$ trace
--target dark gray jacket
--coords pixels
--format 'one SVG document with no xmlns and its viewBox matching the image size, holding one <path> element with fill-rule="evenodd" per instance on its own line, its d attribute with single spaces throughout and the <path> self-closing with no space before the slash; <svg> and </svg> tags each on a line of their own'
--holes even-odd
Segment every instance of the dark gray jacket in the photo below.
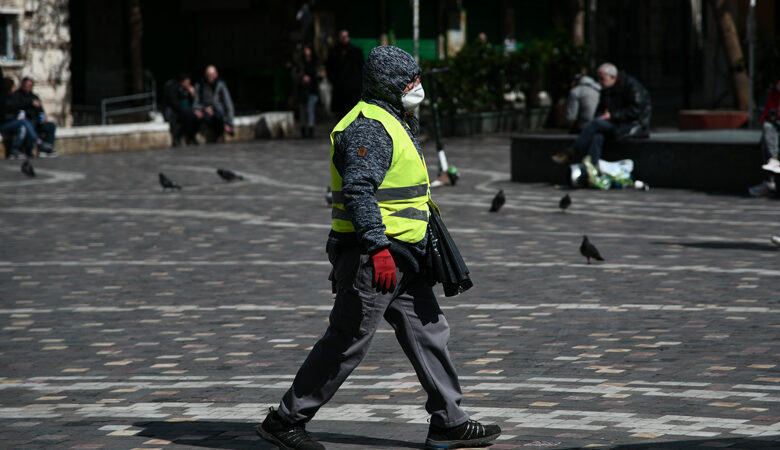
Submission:
<svg viewBox="0 0 780 450">
<path fill-rule="evenodd" d="M 193 109 L 202 109 L 207 106 L 211 106 L 223 114 L 224 118 L 226 124 L 233 126 L 234 112 L 234 108 L 231 96 L 226 84 L 221 78 L 218 78 L 213 85 L 207 82 L 205 79 L 195 85 L 195 96 Z"/>
<path fill-rule="evenodd" d="M 331 230 L 327 248 L 328 253 L 337 252 L 346 247 L 360 246 L 362 251 L 370 252 L 389 247 L 395 259 L 404 258 L 417 268 L 416 258 L 424 255 L 427 242 L 427 236 L 416 245 L 410 245 L 388 238 L 385 234 L 385 228 L 375 194 L 390 166 L 393 155 L 393 142 L 383 125 L 375 120 L 359 117 L 335 138 L 333 164 L 341 176 L 345 210 L 351 215 L 357 233 L 339 233 Z M 401 100 L 403 89 L 422 71 L 411 55 L 395 46 L 380 46 L 372 50 L 364 67 L 362 98 L 366 102 L 382 107 L 403 124 L 405 115 Z M 406 123 L 410 126 L 405 128 L 421 157 L 422 152 L 416 137 L 418 123 L 416 118 L 406 115 Z M 357 150 L 361 147 L 367 148 L 364 156 L 360 157 Z"/>
</svg>

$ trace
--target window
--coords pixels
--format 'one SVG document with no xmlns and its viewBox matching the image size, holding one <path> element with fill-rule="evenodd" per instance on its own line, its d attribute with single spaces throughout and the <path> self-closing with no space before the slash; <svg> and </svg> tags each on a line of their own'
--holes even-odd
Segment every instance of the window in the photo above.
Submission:
<svg viewBox="0 0 780 450">
<path fill-rule="evenodd" d="M 14 39 L 13 28 L 16 21 L 15 16 L 6 14 L 0 14 L 0 58 L 5 59 L 13 59 L 14 57 L 13 47 Z"/>
</svg>

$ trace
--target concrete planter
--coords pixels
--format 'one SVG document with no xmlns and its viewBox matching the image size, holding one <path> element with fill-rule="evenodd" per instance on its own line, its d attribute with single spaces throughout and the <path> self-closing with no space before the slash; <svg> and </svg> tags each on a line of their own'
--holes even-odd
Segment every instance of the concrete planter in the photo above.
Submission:
<svg viewBox="0 0 780 450">
<path fill-rule="evenodd" d="M 680 110 L 678 118 L 678 125 L 680 130 L 728 129 L 737 129 L 745 126 L 749 118 L 748 112 L 744 111 L 720 110 Z"/>
</svg>

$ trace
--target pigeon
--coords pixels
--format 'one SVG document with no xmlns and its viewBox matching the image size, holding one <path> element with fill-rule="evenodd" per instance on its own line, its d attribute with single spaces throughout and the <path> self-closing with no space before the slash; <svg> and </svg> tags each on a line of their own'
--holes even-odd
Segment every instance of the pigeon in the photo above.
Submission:
<svg viewBox="0 0 780 450">
<path fill-rule="evenodd" d="M 492 201 L 491 205 L 490 212 L 498 212 L 505 202 L 505 196 L 503 190 L 499 190 L 499 191 L 495 196 Z"/>
<path fill-rule="evenodd" d="M 35 177 L 36 175 L 33 167 L 31 163 L 27 160 L 26 160 L 22 163 L 21 168 L 21 172 L 28 176 L 29 177 Z"/>
<path fill-rule="evenodd" d="M 600 254 L 597 248 L 589 241 L 587 236 L 583 234 L 583 240 L 580 247 L 580 253 L 587 258 L 588 263 L 589 265 L 592 258 L 599 261 L 604 261 L 604 258 Z"/>
<path fill-rule="evenodd" d="M 244 180 L 244 177 L 232 171 L 225 169 L 217 169 L 217 174 L 224 180 L 229 182 L 237 180 Z"/>
<path fill-rule="evenodd" d="M 559 207 L 563 213 L 571 204 L 572 202 L 570 195 L 567 193 L 565 196 L 560 199 L 559 203 Z"/>
<path fill-rule="evenodd" d="M 325 199 L 328 205 L 332 205 L 333 202 L 333 198 L 331 188 L 329 185 L 327 188 L 327 190 L 325 195 Z"/>
<path fill-rule="evenodd" d="M 159 181 L 162 187 L 163 187 L 163 191 L 170 188 L 171 189 L 181 190 L 181 187 L 172 180 L 162 173 L 159 173 Z"/>
</svg>

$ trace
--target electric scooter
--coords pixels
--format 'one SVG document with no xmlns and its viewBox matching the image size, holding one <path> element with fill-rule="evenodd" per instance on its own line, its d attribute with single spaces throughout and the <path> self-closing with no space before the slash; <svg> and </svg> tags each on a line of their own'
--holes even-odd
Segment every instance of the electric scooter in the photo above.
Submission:
<svg viewBox="0 0 780 450">
<path fill-rule="evenodd" d="M 439 173 L 436 180 L 430 183 L 430 187 L 438 187 L 446 184 L 455 185 L 460 177 L 456 167 L 448 164 L 442 141 L 441 124 L 439 110 L 438 98 L 436 86 L 436 74 L 445 72 L 450 69 L 448 67 L 432 69 L 423 73 L 428 78 L 426 83 L 431 96 L 431 104 L 434 122 L 434 129 L 435 133 L 439 164 Z"/>
</svg>

